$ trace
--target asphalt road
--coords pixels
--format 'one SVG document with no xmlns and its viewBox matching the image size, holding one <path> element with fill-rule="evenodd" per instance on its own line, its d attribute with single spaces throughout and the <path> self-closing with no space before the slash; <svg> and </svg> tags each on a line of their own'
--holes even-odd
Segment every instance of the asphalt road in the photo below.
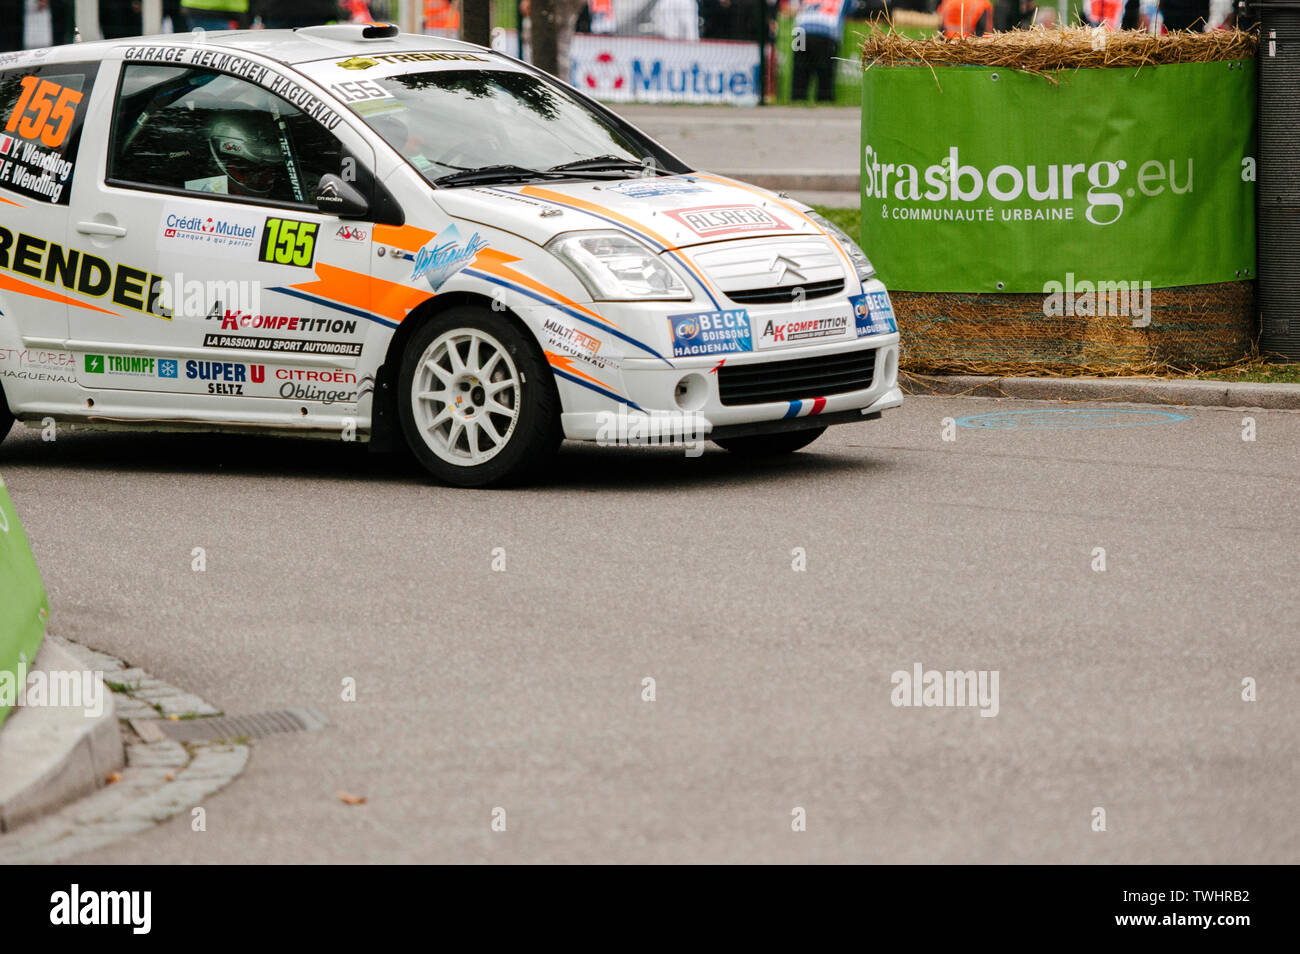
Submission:
<svg viewBox="0 0 1300 954">
<path fill-rule="evenodd" d="M 1300 414 L 1255 411 L 1257 440 L 1241 440 L 1243 411 L 1190 409 L 1183 421 L 1147 415 L 1068 419 L 1072 424 L 1151 421 L 1140 426 L 1045 428 L 1038 414 L 1018 415 L 1016 429 L 955 427 L 956 441 L 943 441 L 943 418 L 1060 406 L 968 399 L 912 398 L 880 422 L 834 428 L 807 451 L 778 464 L 750 465 L 713 450 L 694 460 L 672 450 L 610 450 L 568 445 L 548 484 L 520 492 L 457 491 L 430 485 L 409 465 L 350 446 L 245 438 L 66 434 L 50 445 L 20 427 L 0 451 L 0 467 L 32 539 L 53 601 L 52 631 L 118 655 L 235 713 L 311 705 L 333 720 L 327 730 L 256 741 L 248 771 L 207 803 L 207 832 L 193 833 L 185 816 L 77 860 L 96 862 L 431 862 L 435 861 L 1294 862 L 1300 859 L 1300 626 Z M 998 671 L 998 710 L 893 706 L 892 673 L 928 669 Z M 358 701 L 340 701 L 343 678 L 357 679 Z M 206 548 L 207 572 L 191 571 L 193 547 Z M 1257 680 L 1258 702 L 1241 701 L 1244 677 Z M 641 701 L 644 676 L 656 679 L 657 701 Z M 355 808 L 336 799 L 339 788 L 368 798 Z M 807 831 L 790 830 L 795 807 L 806 810 Z M 489 827 L 496 806 L 506 809 L 507 831 Z M 793 548 L 805 548 L 806 571 L 792 570 Z M 1091 830 L 1096 807 L 1106 809 L 1106 832 Z M 492 571 L 495 547 L 505 548 L 506 571 Z"/>
</svg>

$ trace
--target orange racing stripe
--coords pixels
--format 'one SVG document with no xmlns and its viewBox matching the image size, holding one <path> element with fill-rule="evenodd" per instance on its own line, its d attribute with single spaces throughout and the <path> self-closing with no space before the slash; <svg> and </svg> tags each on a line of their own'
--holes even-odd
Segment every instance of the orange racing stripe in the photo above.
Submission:
<svg viewBox="0 0 1300 954">
<path fill-rule="evenodd" d="M 0 290 L 7 290 L 49 301 L 99 312 L 117 318 L 123 317 L 115 312 L 89 304 L 51 290 L 34 285 L 0 272 Z"/>
</svg>

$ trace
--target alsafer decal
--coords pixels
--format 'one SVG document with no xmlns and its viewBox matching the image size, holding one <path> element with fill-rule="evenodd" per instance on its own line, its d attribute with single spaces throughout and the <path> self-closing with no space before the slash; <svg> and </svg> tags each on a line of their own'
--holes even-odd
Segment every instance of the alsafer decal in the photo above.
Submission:
<svg viewBox="0 0 1300 954">
<path fill-rule="evenodd" d="M 1193 163 L 1190 157 L 1183 161 L 1149 159 L 1133 165 L 1124 159 L 1079 163 L 1015 165 L 1001 164 L 988 170 L 962 163 L 957 146 L 950 147 L 946 159 L 921 169 L 913 164 L 884 162 L 871 145 L 865 145 L 862 178 L 864 199 L 887 200 L 881 207 L 882 216 L 903 220 L 936 221 L 1069 221 L 1075 218 L 1074 201 L 1085 199 L 1084 218 L 1093 225 L 1104 226 L 1117 222 L 1125 211 L 1125 200 L 1141 196 L 1156 197 L 1167 191 L 1180 196 L 1193 192 Z M 961 208 L 887 204 L 891 201 L 898 203 L 964 203 L 972 207 Z M 974 206 L 988 201 L 1017 204 L 1013 207 Z"/>
</svg>

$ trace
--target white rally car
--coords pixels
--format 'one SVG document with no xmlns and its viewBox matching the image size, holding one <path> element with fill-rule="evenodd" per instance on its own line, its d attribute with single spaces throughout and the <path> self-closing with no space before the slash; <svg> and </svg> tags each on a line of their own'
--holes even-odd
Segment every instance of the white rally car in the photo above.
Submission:
<svg viewBox="0 0 1300 954">
<path fill-rule="evenodd" d="M 855 241 L 806 206 L 761 189 L 691 168 L 602 106 L 516 59 L 466 43 L 400 33 L 392 24 L 351 24 L 282 31 L 203 33 L 82 44 L 0 56 L 0 439 L 13 421 L 166 430 L 264 430 L 393 444 L 399 432 L 428 471 L 452 485 L 478 486 L 520 479 L 553 453 L 562 438 L 634 443 L 639 436 L 707 438 L 736 453 L 797 451 L 831 424 L 875 418 L 903 401 L 897 385 L 898 337 L 889 298 Z"/>
</svg>

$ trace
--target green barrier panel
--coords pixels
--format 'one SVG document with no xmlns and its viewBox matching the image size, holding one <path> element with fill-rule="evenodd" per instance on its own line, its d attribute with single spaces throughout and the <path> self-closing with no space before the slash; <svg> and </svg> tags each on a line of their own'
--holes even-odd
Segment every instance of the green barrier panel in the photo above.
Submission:
<svg viewBox="0 0 1300 954">
<path fill-rule="evenodd" d="M 48 608 L 46 593 L 26 536 L 2 479 L 0 479 L 0 723 L 6 718 L 17 694 L 20 659 L 26 667 L 30 667 L 44 634 Z"/>
<path fill-rule="evenodd" d="M 863 76 L 861 239 L 890 290 L 961 292 L 1043 292 L 1049 283 L 1076 279 L 1148 282 L 1155 288 L 1239 281 L 1254 276 L 1254 62 L 1238 61 L 1062 71 L 1055 86 L 1044 77 L 1002 69 L 968 66 L 876 67 Z"/>
</svg>

